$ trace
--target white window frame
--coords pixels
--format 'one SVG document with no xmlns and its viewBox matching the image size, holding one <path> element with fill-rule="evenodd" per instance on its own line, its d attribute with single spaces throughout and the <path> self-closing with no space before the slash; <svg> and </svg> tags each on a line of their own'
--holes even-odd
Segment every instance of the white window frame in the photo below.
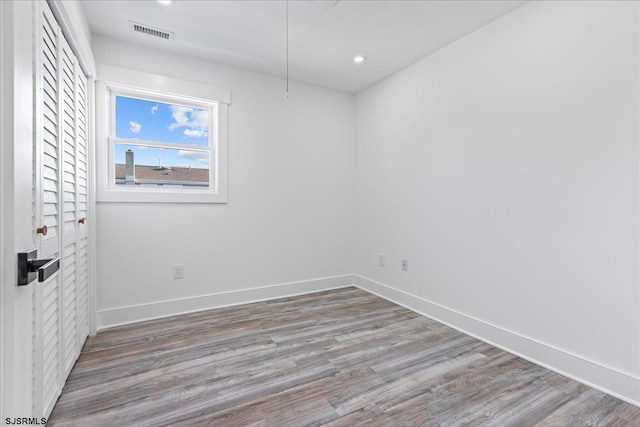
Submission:
<svg viewBox="0 0 640 427">
<path fill-rule="evenodd" d="M 218 102 L 198 102 L 182 97 L 170 97 L 164 94 L 157 94 L 147 91 L 127 88 L 110 84 L 106 84 L 109 92 L 110 113 L 108 142 L 109 146 L 108 156 L 109 160 L 108 177 L 108 189 L 121 189 L 125 191 L 139 192 L 139 186 L 124 186 L 115 184 L 115 145 L 120 144 L 144 146 L 158 148 L 180 149 L 207 152 L 210 156 L 208 189 L 199 189 L 190 188 L 189 191 L 200 192 L 216 191 L 218 187 L 218 178 L 215 172 L 218 168 L 217 150 L 218 122 L 217 112 Z M 205 110 L 209 112 L 207 146 L 197 146 L 185 144 L 125 138 L 116 136 L 116 100 L 118 96 L 147 100 L 164 104 L 177 105 Z M 166 190 L 172 193 L 179 193 L 185 190 L 178 185 L 173 186 L 169 183 L 162 187 L 147 186 L 149 191 L 161 191 Z"/>
<path fill-rule="evenodd" d="M 227 139 L 228 109 L 230 94 L 228 90 L 183 80 L 111 66 L 99 64 L 97 68 L 99 80 L 96 84 L 97 202 L 166 203 L 227 203 L 227 179 L 228 143 Z M 164 103 L 184 105 L 209 110 L 209 151 L 210 155 L 209 188 L 200 188 L 173 186 L 115 185 L 114 150 L 116 143 L 127 143 L 178 148 L 180 144 L 163 143 L 155 141 L 136 141 L 115 137 L 115 96 L 125 96 L 143 99 L 149 99 Z M 191 146 L 181 146 L 186 149 L 195 149 Z"/>
</svg>

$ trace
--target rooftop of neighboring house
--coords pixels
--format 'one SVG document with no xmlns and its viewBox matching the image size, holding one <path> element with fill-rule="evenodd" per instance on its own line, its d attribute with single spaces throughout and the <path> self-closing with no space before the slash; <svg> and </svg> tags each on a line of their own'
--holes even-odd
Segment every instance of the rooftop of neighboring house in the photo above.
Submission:
<svg viewBox="0 0 640 427">
<path fill-rule="evenodd" d="M 135 181 L 151 181 L 156 182 L 160 181 L 179 182 L 209 183 L 209 169 L 182 167 L 165 167 L 142 165 L 135 165 Z M 121 182 L 125 180 L 125 164 L 115 164 L 115 174 L 116 182 Z"/>
</svg>

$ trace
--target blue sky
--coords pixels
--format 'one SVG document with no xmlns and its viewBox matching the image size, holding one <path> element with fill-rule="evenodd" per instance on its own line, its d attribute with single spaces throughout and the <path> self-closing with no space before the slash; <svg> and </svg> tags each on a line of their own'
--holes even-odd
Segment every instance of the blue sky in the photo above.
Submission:
<svg viewBox="0 0 640 427">
<path fill-rule="evenodd" d="M 206 110 L 120 96 L 116 96 L 116 136 L 121 138 L 184 144 L 184 149 L 175 149 L 159 148 L 120 144 L 115 144 L 115 163 L 125 163 L 125 150 L 130 149 L 134 150 L 135 163 L 141 165 L 155 165 L 188 167 L 209 168 L 209 153 L 191 150 L 187 148 L 204 147 L 208 146 L 208 136 L 209 112 Z"/>
</svg>

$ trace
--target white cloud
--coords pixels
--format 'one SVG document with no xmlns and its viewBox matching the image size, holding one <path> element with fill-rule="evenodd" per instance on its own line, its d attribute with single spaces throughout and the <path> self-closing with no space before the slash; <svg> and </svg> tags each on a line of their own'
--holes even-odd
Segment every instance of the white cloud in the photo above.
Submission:
<svg viewBox="0 0 640 427">
<path fill-rule="evenodd" d="M 141 131 L 142 125 L 139 123 L 134 121 L 130 121 L 129 123 L 129 127 L 130 131 L 137 134 L 138 133 Z"/>
<path fill-rule="evenodd" d="M 177 154 L 179 158 L 186 159 L 199 162 L 199 163 L 208 164 L 209 162 L 209 154 L 205 152 L 183 150 L 179 150 Z"/>
<path fill-rule="evenodd" d="M 184 135 L 188 137 L 202 137 L 207 135 L 207 132 L 202 130 L 196 129 L 185 129 L 184 131 Z"/>
<path fill-rule="evenodd" d="M 151 114 L 155 114 L 157 111 L 159 107 L 158 105 L 155 105 L 151 107 Z"/>
<path fill-rule="evenodd" d="M 191 126 L 192 122 L 191 116 L 193 115 L 193 108 L 175 106 L 171 105 L 170 108 L 174 122 L 169 125 L 169 129 L 172 130 L 182 127 Z"/>
<path fill-rule="evenodd" d="M 192 121 L 192 123 L 194 126 L 207 128 L 209 123 L 209 112 L 206 110 L 201 110 L 197 109 L 192 112 L 193 123 Z"/>
<path fill-rule="evenodd" d="M 181 128 L 185 128 L 184 135 L 188 137 L 205 137 L 208 135 L 209 115 L 207 110 L 196 109 L 192 108 L 172 105 L 170 108 L 174 122 L 169 125 L 169 130 L 173 130 Z"/>
</svg>

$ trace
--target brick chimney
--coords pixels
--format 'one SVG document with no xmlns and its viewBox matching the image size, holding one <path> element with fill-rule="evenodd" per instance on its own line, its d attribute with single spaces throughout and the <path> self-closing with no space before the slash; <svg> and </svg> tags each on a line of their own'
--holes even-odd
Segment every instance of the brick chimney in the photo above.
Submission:
<svg viewBox="0 0 640 427">
<path fill-rule="evenodd" d="M 135 185 L 135 171 L 134 156 L 134 152 L 130 149 L 124 154 L 126 155 L 125 176 L 125 183 L 128 185 Z"/>
</svg>

